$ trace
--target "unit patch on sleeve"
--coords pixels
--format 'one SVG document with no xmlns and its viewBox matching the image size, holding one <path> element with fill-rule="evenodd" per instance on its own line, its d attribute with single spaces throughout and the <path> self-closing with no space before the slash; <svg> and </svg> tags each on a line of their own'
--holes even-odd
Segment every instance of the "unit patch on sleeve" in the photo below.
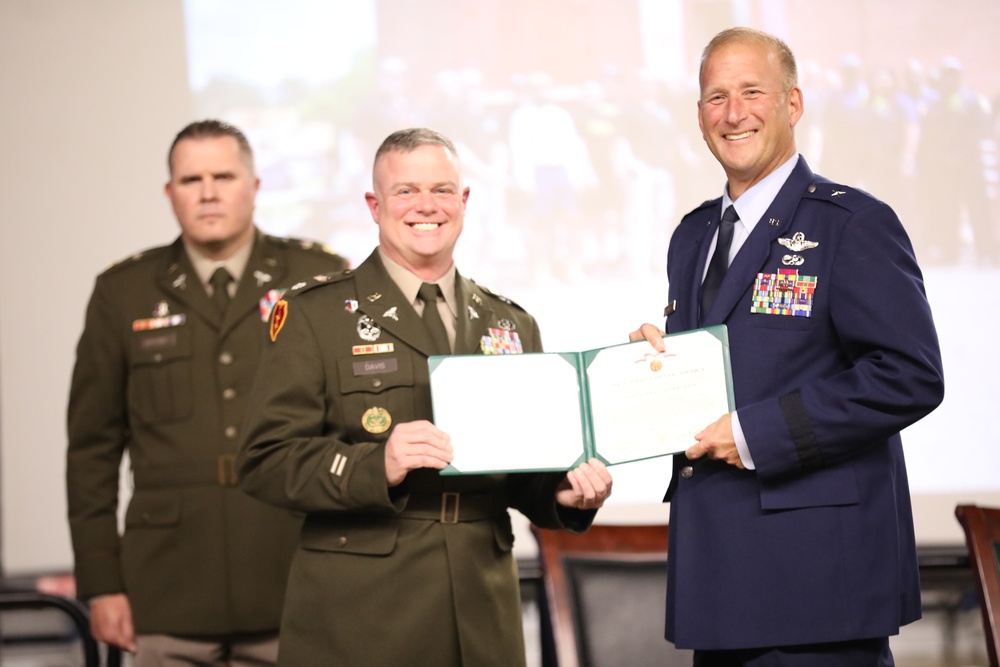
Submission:
<svg viewBox="0 0 1000 667">
<path fill-rule="evenodd" d="M 270 329 L 269 327 L 270 338 L 273 343 L 276 339 L 278 334 L 286 321 L 288 309 L 288 302 L 282 298 L 274 306 L 271 314 Z"/>
</svg>

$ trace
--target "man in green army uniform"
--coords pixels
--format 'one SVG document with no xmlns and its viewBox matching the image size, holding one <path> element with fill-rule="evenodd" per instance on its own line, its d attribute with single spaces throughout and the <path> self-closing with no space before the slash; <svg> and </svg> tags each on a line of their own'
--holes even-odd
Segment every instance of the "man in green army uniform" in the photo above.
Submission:
<svg viewBox="0 0 1000 667">
<path fill-rule="evenodd" d="M 293 561 L 281 631 L 280 665 L 486 667 L 515 667 L 526 663 L 509 506 L 518 509 L 539 526 L 584 531 L 611 491 L 611 476 L 598 459 L 583 463 L 569 473 L 440 476 L 454 453 L 448 436 L 432 424 L 427 357 L 433 354 L 542 350 L 537 323 L 526 311 L 457 274 L 452 253 L 462 228 L 469 188 L 463 188 L 456 149 L 450 140 L 429 129 L 399 130 L 384 141 L 375 158 L 374 191 L 365 195 L 379 231 L 379 247 L 356 270 L 295 284 L 273 313 L 270 331 L 273 344 L 264 352 L 251 395 L 237 466 L 242 486 L 250 495 L 279 507 L 307 513 L 300 543 Z M 494 396 L 469 402 L 482 412 L 483 429 L 502 428 L 506 416 Z"/>
<path fill-rule="evenodd" d="M 193 123 L 178 134 L 167 157 L 171 176 L 165 188 L 182 232 L 173 244 L 141 252 L 98 276 L 79 343 L 69 402 L 67 475 L 68 503 L 78 596 L 90 604 L 92 633 L 97 639 L 136 653 L 134 665 L 265 665 L 274 663 L 286 577 L 302 519 L 248 497 L 238 488 L 233 463 L 248 392 L 264 342 L 270 310 L 288 286 L 305 277 L 345 270 L 347 261 L 315 244 L 262 235 L 252 221 L 258 184 L 250 145 L 238 128 L 212 120 Z M 125 532 L 120 538 L 116 522 L 120 461 L 129 452 L 134 490 L 124 518 Z"/>
</svg>

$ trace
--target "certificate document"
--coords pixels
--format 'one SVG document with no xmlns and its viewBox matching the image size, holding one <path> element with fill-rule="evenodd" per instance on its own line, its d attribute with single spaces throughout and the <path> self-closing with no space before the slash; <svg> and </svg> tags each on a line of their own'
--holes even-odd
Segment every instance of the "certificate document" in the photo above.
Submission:
<svg viewBox="0 0 1000 667">
<path fill-rule="evenodd" d="M 695 443 L 694 435 L 734 408 L 727 328 L 720 325 L 664 337 L 665 351 L 658 354 L 646 340 L 581 352 L 486 355 L 431 356 L 428 362 L 435 424 L 451 436 L 455 460 L 442 474 L 567 470 L 594 456 L 610 465 L 682 452 Z"/>
</svg>

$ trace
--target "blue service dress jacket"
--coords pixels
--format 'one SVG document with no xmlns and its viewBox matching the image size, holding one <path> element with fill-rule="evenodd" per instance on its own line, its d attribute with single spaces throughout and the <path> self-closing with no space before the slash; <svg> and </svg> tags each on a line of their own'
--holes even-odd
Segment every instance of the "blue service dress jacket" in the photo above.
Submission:
<svg viewBox="0 0 1000 667">
<path fill-rule="evenodd" d="M 742 470 L 719 461 L 676 456 L 666 500 L 671 501 L 666 636 L 679 647 L 712 650 L 803 644 L 889 636 L 920 616 L 919 582 L 911 507 L 900 431 L 930 413 L 943 399 L 943 373 L 937 337 L 920 270 L 907 235 L 892 208 L 868 194 L 815 176 L 801 157 L 784 186 L 734 258 L 709 312 L 699 315 L 699 291 L 710 244 L 721 217 L 721 199 L 710 201 L 686 215 L 672 236 L 668 257 L 669 299 L 677 303 L 666 324 L 668 334 L 723 323 L 728 325 L 736 408 L 756 470 Z"/>
</svg>

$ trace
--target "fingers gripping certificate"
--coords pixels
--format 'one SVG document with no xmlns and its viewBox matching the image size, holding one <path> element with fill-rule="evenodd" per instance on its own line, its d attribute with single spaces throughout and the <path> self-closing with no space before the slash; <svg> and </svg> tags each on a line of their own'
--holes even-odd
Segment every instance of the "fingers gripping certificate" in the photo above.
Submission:
<svg viewBox="0 0 1000 667">
<path fill-rule="evenodd" d="M 429 361 L 434 423 L 451 436 L 455 460 L 442 474 L 566 470 L 595 455 L 609 465 L 677 453 L 694 444 L 694 435 L 734 407 L 727 330 L 722 325 L 664 337 L 665 351 L 658 354 L 646 340 L 576 353 L 531 353 L 515 355 L 467 355 L 431 357 Z"/>
</svg>

